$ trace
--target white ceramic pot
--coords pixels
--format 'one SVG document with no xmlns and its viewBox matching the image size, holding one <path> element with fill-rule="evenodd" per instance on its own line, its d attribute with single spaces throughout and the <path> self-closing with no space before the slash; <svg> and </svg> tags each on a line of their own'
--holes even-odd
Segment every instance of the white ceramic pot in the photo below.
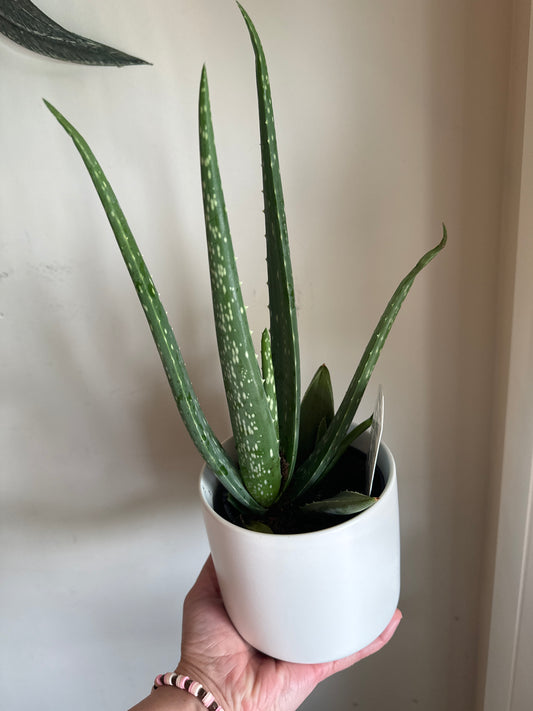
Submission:
<svg viewBox="0 0 533 711">
<path fill-rule="evenodd" d="M 380 498 L 373 506 L 354 518 L 331 528 L 310 533 L 279 535 L 250 531 L 230 523 L 213 510 L 214 493 L 219 484 L 213 473 L 206 467 L 201 471 L 200 485 L 203 513 L 211 551 L 226 609 L 234 625 L 244 639 L 263 653 L 282 660 L 303 663 L 319 663 L 341 658 L 365 647 L 383 631 L 392 617 L 398 603 L 400 588 L 400 553 L 398 500 L 395 462 L 389 449 L 382 443 L 378 457 L 378 465 L 385 478 L 385 488 Z M 357 448 L 365 451 L 369 438 L 364 436 L 358 440 Z"/>
</svg>

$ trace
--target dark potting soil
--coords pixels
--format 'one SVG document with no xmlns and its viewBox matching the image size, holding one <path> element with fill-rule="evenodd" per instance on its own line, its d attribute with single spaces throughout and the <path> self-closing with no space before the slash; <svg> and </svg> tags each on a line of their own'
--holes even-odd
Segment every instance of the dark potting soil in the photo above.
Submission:
<svg viewBox="0 0 533 711">
<path fill-rule="evenodd" d="M 365 482 L 366 454 L 350 447 L 335 466 L 312 492 L 295 506 L 279 505 L 272 507 L 262 519 L 246 516 L 232 504 L 225 489 L 221 486 L 217 487 L 214 499 L 214 508 L 217 513 L 230 522 L 241 527 L 248 528 L 259 521 L 269 527 L 274 534 L 296 534 L 326 529 L 344 522 L 358 515 L 336 515 L 304 512 L 300 508 L 301 504 L 331 497 L 344 490 L 356 491 L 365 493 Z M 380 468 L 376 468 L 372 491 L 372 496 L 379 497 L 384 490 L 385 480 Z"/>
</svg>

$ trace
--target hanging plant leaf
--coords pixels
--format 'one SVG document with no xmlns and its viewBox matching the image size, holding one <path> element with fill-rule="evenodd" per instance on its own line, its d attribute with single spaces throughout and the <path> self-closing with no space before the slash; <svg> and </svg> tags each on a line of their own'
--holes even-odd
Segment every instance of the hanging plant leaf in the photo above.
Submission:
<svg viewBox="0 0 533 711">
<path fill-rule="evenodd" d="M 55 59 L 90 65 L 107 66 L 120 66 L 144 64 L 150 63 L 129 55 L 113 48 L 68 31 L 50 18 L 29 0 L 0 0 L 0 32 L 13 41 L 27 49 Z"/>
</svg>

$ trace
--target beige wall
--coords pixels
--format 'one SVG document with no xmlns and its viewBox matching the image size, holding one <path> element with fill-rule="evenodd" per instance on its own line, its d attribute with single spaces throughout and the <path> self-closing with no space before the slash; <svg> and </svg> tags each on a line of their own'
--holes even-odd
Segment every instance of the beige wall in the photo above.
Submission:
<svg viewBox="0 0 533 711">
<path fill-rule="evenodd" d="M 154 673 L 171 668 L 177 655 L 181 602 L 207 551 L 196 493 L 199 460 L 177 416 L 143 318 L 106 221 L 72 145 L 41 103 L 44 95 L 86 135 L 109 175 L 163 296 L 203 405 L 221 438 L 229 434 L 211 321 L 197 154 L 196 101 L 201 65 L 207 61 L 220 164 L 252 327 L 257 334 L 266 323 L 259 158 L 252 55 L 245 29 L 233 2 L 197 0 L 40 1 L 39 6 L 67 27 L 153 61 L 154 67 L 120 69 L 81 67 L 42 59 L 0 39 L 3 102 L 0 114 L 1 347 L 2 552 L 6 575 L 0 607 L 3 611 L 2 692 L 10 709 L 124 709 L 147 691 Z M 387 403 L 386 438 L 396 454 L 400 478 L 403 570 L 402 605 L 405 619 L 393 643 L 382 653 L 320 687 L 304 708 L 472 711 L 477 682 L 481 561 L 487 529 L 487 499 L 496 359 L 499 255 L 512 6 L 507 0 L 330 0 L 248 0 L 246 5 L 261 34 L 269 61 L 299 309 L 304 386 L 319 362 L 328 362 L 339 398 L 380 313 L 396 284 L 424 251 L 439 240 L 441 220 L 446 222 L 450 238 L 446 252 L 419 278 L 394 328 L 363 407 L 364 414 L 382 382 Z M 31 685 L 25 681 L 28 667 L 36 674 Z"/>
<path fill-rule="evenodd" d="M 533 184 L 533 19 L 530 0 L 521 0 L 515 4 L 511 61 L 506 158 L 506 179 L 502 228 L 502 245 L 516 243 L 516 249 L 502 250 L 500 286 L 502 312 L 508 313 L 508 320 L 501 320 L 500 341 L 502 346 L 497 371 L 499 407 L 495 408 L 494 471 L 502 474 L 494 477 L 490 500 L 492 513 L 486 548 L 485 599 L 483 620 L 485 636 L 481 649 L 486 647 L 487 655 L 479 654 L 481 669 L 487 660 L 487 675 L 479 680 L 484 686 L 484 711 L 526 711 L 530 709 L 533 697 L 531 670 L 533 666 L 533 528 L 531 524 L 533 513 L 533 381 L 531 377 L 533 362 L 533 293 L 531 277 L 533 266 L 533 206 L 531 200 Z"/>
</svg>

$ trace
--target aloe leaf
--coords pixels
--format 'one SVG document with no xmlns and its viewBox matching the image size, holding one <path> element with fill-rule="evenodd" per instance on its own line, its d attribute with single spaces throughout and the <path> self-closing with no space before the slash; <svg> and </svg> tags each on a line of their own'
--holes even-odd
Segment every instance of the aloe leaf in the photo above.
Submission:
<svg viewBox="0 0 533 711">
<path fill-rule="evenodd" d="M 316 371 L 302 399 L 300 414 L 300 424 L 298 458 L 298 462 L 304 462 L 314 449 L 318 441 L 334 418 L 334 401 L 330 373 L 325 365 L 321 365 Z M 324 422 L 325 429 L 320 433 L 318 432 Z"/>
<path fill-rule="evenodd" d="M 344 438 L 339 446 L 335 455 L 329 465 L 327 471 L 331 470 L 339 460 L 348 448 L 353 443 L 371 426 L 373 418 L 371 416 L 356 426 L 351 430 L 348 433 Z"/>
<path fill-rule="evenodd" d="M 259 513 L 265 510 L 251 496 L 245 488 L 235 467 L 216 438 L 201 409 L 187 372 L 176 340 L 150 274 L 116 197 L 101 167 L 84 139 L 59 111 L 46 101 L 46 105 L 72 139 L 86 166 L 103 206 L 143 308 L 166 373 L 173 395 L 187 430 L 203 458 L 225 488 L 243 505 Z"/>
<path fill-rule="evenodd" d="M 29 50 L 51 58 L 89 65 L 106 66 L 119 66 L 148 64 L 148 62 L 69 31 L 50 18 L 29 0 L 0 0 L 0 32 L 13 41 Z"/>
<path fill-rule="evenodd" d="M 277 402 L 275 380 L 273 367 L 271 345 L 268 329 L 264 329 L 262 335 L 261 346 L 262 371 L 264 388 L 268 404 L 278 439 L 279 439 L 279 428 Z"/>
<path fill-rule="evenodd" d="M 349 429 L 386 339 L 397 315 L 417 275 L 445 246 L 447 239 L 446 228 L 443 224 L 443 236 L 439 244 L 424 255 L 400 283 L 384 311 L 369 341 L 342 402 L 326 434 L 310 457 L 294 473 L 291 497 L 296 498 L 318 483 L 329 469 Z"/>
<path fill-rule="evenodd" d="M 317 431 L 316 437 L 315 446 L 325 433 L 327 429 L 328 425 L 326 418 L 323 418 L 320 422 Z"/>
<path fill-rule="evenodd" d="M 371 416 L 350 430 L 341 443 L 338 448 L 335 455 L 330 462 L 321 479 L 329 473 L 335 466 L 347 449 L 351 445 L 371 426 L 373 417 Z M 317 437 L 315 445 L 316 447 L 321 438 L 325 435 L 327 428 L 325 420 L 323 419 L 317 432 Z M 314 482 L 315 485 L 321 482 Z"/>
<path fill-rule="evenodd" d="M 203 200 L 210 271 L 212 296 L 219 354 L 241 475 L 247 489 L 257 502 L 268 507 L 275 499 L 281 486 L 281 474 L 278 438 L 267 399 L 249 328 L 241 292 L 223 194 L 214 139 L 206 71 L 204 66 L 201 80 L 199 104 L 200 152 Z"/>
<path fill-rule="evenodd" d="M 250 34 L 255 56 L 262 162 L 267 254 L 270 319 L 270 331 L 279 415 L 280 446 L 281 452 L 288 465 L 289 478 L 295 467 L 298 445 L 300 394 L 300 367 L 296 309 L 282 186 L 279 165 L 272 101 L 266 61 L 259 37 L 251 20 L 242 6 L 238 3 Z"/>
<path fill-rule="evenodd" d="M 273 534 L 272 530 L 267 524 L 262 521 L 255 520 L 249 522 L 245 524 L 245 528 L 251 531 L 269 534 Z"/>
<path fill-rule="evenodd" d="M 373 505 L 377 500 L 376 498 L 367 496 L 358 492 L 348 491 L 342 491 L 333 497 L 315 502 L 311 502 L 301 506 L 302 510 L 309 513 L 321 513 L 339 515 L 352 515 L 363 511 Z"/>
</svg>

